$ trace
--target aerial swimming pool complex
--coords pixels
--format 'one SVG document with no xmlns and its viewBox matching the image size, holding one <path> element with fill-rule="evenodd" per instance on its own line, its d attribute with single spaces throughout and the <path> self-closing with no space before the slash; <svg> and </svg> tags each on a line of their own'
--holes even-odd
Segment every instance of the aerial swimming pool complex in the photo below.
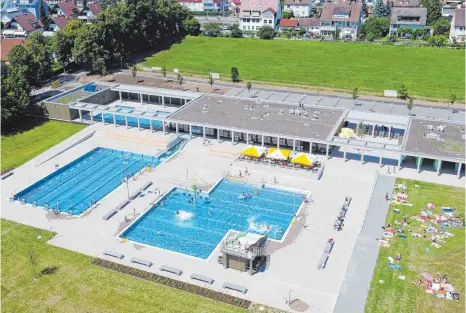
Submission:
<svg viewBox="0 0 466 313">
<path fill-rule="evenodd" d="M 230 229 L 242 232 L 248 232 L 265 235 L 272 239 L 281 240 L 302 203 L 304 193 L 290 191 L 267 186 L 259 186 L 232 179 L 223 179 L 209 194 L 202 192 L 196 192 L 181 188 L 174 188 L 163 197 L 158 203 L 119 236 L 132 241 L 185 254 L 206 260 Z"/>
</svg>

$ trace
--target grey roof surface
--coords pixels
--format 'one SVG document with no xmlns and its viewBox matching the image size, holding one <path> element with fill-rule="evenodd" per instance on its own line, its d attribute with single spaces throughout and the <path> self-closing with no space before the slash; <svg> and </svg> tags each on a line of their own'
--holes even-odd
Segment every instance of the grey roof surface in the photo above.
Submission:
<svg viewBox="0 0 466 313">
<path fill-rule="evenodd" d="M 202 93 L 184 91 L 167 89 L 149 87 L 129 85 L 121 84 L 111 88 L 111 90 L 118 91 L 136 93 L 148 94 L 153 95 L 159 95 L 177 97 L 183 98 L 184 97 L 193 99 L 199 97 Z"/>
<path fill-rule="evenodd" d="M 410 125 L 407 136 L 405 145 L 403 151 L 408 152 L 424 154 L 429 155 L 440 156 L 453 159 L 464 160 L 465 151 L 464 124 L 448 122 L 422 119 L 412 119 Z M 444 131 L 442 132 L 437 130 L 437 126 L 444 126 Z M 429 130 L 429 124 L 432 130 Z"/>
<path fill-rule="evenodd" d="M 464 8 L 458 8 L 460 9 L 456 9 L 454 13 L 454 26 L 457 27 L 464 27 L 466 23 L 465 14 L 466 9 Z"/>
<path fill-rule="evenodd" d="M 334 126 L 338 123 L 344 111 L 336 109 L 326 109 L 319 107 L 307 107 L 309 118 L 303 115 L 289 114 L 290 109 L 297 109 L 298 105 L 289 105 L 264 101 L 258 103 L 258 99 L 237 99 L 223 96 L 203 95 L 203 96 L 186 104 L 183 108 L 171 115 L 167 120 L 175 120 L 180 122 L 223 127 L 235 129 L 239 129 L 245 132 L 253 132 L 279 135 L 285 137 L 291 137 L 313 139 L 324 141 L 333 131 Z"/>
<path fill-rule="evenodd" d="M 373 272 L 376 265 L 377 257 L 379 249 L 376 238 L 380 238 L 382 232 L 381 225 L 384 225 L 385 219 L 389 208 L 389 204 L 385 199 L 385 192 L 390 193 L 394 186 L 395 181 L 395 177 L 380 175 L 377 180 L 362 231 L 358 236 L 355 246 L 352 253 L 341 289 L 333 312 L 336 313 L 359 312 L 364 312 L 365 303 L 368 295 Z M 351 204 L 348 212 L 351 213 Z"/>
<path fill-rule="evenodd" d="M 407 25 L 420 25 L 425 26 L 427 18 L 427 9 L 420 7 L 392 7 L 390 22 L 391 25 L 396 25 L 400 24 Z M 410 17 L 420 17 L 420 21 L 398 21 L 399 16 Z"/>
<path fill-rule="evenodd" d="M 349 111 L 345 119 L 349 120 L 353 120 L 367 122 L 372 122 L 380 124 L 390 125 L 408 126 L 409 121 L 409 117 L 401 116 L 390 115 L 374 113 L 358 111 Z"/>
</svg>

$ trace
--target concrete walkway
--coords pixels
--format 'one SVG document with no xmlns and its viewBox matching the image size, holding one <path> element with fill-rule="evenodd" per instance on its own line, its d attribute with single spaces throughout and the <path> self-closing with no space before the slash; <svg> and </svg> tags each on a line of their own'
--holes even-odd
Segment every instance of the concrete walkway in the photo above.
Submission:
<svg viewBox="0 0 466 313">
<path fill-rule="evenodd" d="M 389 207 L 389 202 L 385 200 L 385 195 L 388 191 L 390 195 L 395 183 L 395 177 L 379 175 L 375 185 L 365 221 L 361 232 L 358 236 L 346 273 L 333 313 L 363 312 L 368 294 L 373 273 L 376 263 L 379 249 L 376 238 L 380 237 L 382 231 L 381 227 L 384 223 Z"/>
</svg>

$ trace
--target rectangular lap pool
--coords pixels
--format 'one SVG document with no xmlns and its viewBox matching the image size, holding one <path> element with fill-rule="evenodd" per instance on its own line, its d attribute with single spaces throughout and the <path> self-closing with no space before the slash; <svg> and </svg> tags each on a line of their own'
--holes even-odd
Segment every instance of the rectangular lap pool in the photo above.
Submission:
<svg viewBox="0 0 466 313">
<path fill-rule="evenodd" d="M 57 210 L 75 215 L 79 215 L 89 208 L 91 202 L 100 200 L 125 181 L 126 177 L 130 177 L 146 166 L 155 167 L 179 150 L 185 140 L 181 139 L 169 149 L 158 156 L 150 156 L 117 150 L 101 148 L 96 148 L 37 182 L 15 195 L 15 199 L 31 204 Z"/>
<path fill-rule="evenodd" d="M 268 235 L 272 239 L 281 240 L 294 216 L 302 204 L 304 194 L 266 186 L 262 187 L 231 179 L 223 179 L 208 196 L 203 192 L 197 195 L 194 202 L 194 191 L 180 188 L 174 188 L 152 208 L 122 233 L 120 237 L 133 241 L 205 259 L 210 255 L 221 240 L 230 229 Z M 250 198 L 242 198 L 243 193 L 247 195 L 253 193 Z"/>
</svg>

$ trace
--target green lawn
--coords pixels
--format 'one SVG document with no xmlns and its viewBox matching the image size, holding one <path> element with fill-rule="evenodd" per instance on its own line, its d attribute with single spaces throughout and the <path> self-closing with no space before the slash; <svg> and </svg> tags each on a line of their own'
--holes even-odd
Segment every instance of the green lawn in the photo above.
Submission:
<svg viewBox="0 0 466 313">
<path fill-rule="evenodd" d="M 402 83 L 406 84 L 410 93 L 419 97 L 446 99 L 454 92 L 459 99 L 464 99 L 465 83 L 464 50 L 411 47 L 369 44 L 295 41 L 196 37 L 188 37 L 180 44 L 176 44 L 169 50 L 161 52 L 147 58 L 141 65 L 148 67 L 157 66 L 166 66 L 168 71 L 178 67 L 182 73 L 203 75 L 207 76 L 209 71 L 220 73 L 222 79 L 229 79 L 232 66 L 238 67 L 241 79 L 275 83 L 304 85 L 339 89 L 352 90 L 356 87 L 363 91 L 381 95 L 385 89 L 397 89 Z"/>
<path fill-rule="evenodd" d="M 370 291 L 365 310 L 366 313 L 435 313 L 439 312 L 458 313 L 465 312 L 465 274 L 464 270 L 465 250 L 465 229 L 451 228 L 448 231 L 454 234 L 453 238 L 445 239 L 446 243 L 439 249 L 430 246 L 430 234 L 427 239 L 421 238 L 412 238 L 408 232 L 408 239 L 397 238 L 392 240 L 390 248 L 380 248 L 377 264 L 373 276 Z M 465 210 L 465 189 L 452 187 L 417 181 L 398 179 L 397 183 L 408 185 L 408 202 L 413 204 L 412 207 L 401 205 L 391 205 L 386 221 L 393 224 L 396 219 L 400 219 L 405 214 L 411 216 L 415 214 L 419 215 L 421 210 L 426 208 L 428 202 L 434 203 L 436 207 L 433 213 L 440 213 L 442 206 L 456 207 L 458 216 L 463 217 Z M 434 276 L 447 274 L 449 281 L 460 294 L 460 301 L 443 299 L 437 300 L 434 296 L 424 292 L 424 288 L 412 284 L 412 280 L 419 280 L 421 272 L 427 272 Z M 388 269 L 387 265 L 389 256 L 394 258 L 397 253 L 402 253 L 402 258 L 399 263 L 402 267 L 400 271 Z M 424 234 L 418 230 L 421 223 L 411 220 L 410 227 L 415 233 Z M 401 209 L 401 214 L 394 213 L 393 208 Z M 406 276 L 406 280 L 397 279 L 400 274 Z M 431 253 L 426 253 L 426 247 L 430 247 Z M 382 285 L 379 280 L 385 280 Z"/>
<path fill-rule="evenodd" d="M 3 170 L 12 166 L 17 167 L 30 160 L 36 156 L 83 129 L 86 126 L 82 125 L 55 121 L 48 121 L 43 124 L 27 131 L 13 135 L 1 137 L 1 169 Z M 31 119 L 25 119 L 24 123 L 28 123 Z"/>
<path fill-rule="evenodd" d="M 41 313 L 78 313 L 83 312 L 110 313 L 165 312 L 210 313 L 223 312 L 227 313 L 248 312 L 245 310 L 170 288 L 90 265 L 91 257 L 46 244 L 54 235 L 50 232 L 33 228 L 5 220 L 1 220 L 1 267 L 2 313 L 22 312 Z M 37 256 L 39 270 L 49 266 L 58 266 L 59 270 L 55 274 L 41 276 L 37 281 L 33 281 L 33 270 L 27 257 L 30 251 L 34 252 Z"/>
</svg>

